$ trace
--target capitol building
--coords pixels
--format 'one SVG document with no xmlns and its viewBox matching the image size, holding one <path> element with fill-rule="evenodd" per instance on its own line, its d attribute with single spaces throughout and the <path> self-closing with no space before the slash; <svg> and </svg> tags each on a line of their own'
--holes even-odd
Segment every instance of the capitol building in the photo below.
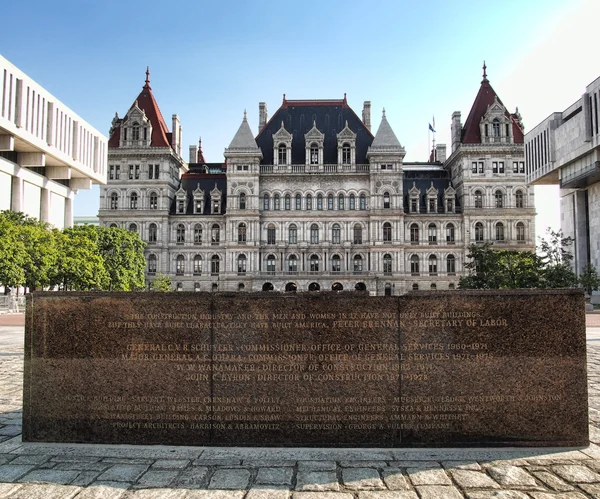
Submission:
<svg viewBox="0 0 600 499">
<path fill-rule="evenodd" d="M 147 283 L 159 273 L 168 275 L 178 291 L 277 291 L 362 290 L 374 295 L 400 295 L 412 290 L 455 289 L 464 270 L 470 244 L 489 242 L 502 249 L 535 250 L 535 213 L 533 188 L 526 185 L 523 125 L 518 111 L 509 112 L 491 86 L 484 68 L 483 78 L 472 107 L 463 124 L 460 111 L 452 114 L 450 151 L 438 143 L 427 162 L 404 162 L 405 151 L 383 111 L 377 128 L 372 127 L 370 102 L 365 102 L 360 117 L 348 104 L 346 98 L 335 100 L 289 100 L 285 95 L 277 111 L 270 117 L 265 103 L 259 103 L 259 125 L 255 135 L 244 116 L 220 163 L 206 163 L 200 145 L 189 147 L 189 163 L 183 159 L 181 129 L 178 116 L 173 114 L 170 130 L 154 97 L 147 72 L 146 83 L 125 116 L 113 118 L 108 145 L 108 181 L 101 188 L 99 224 L 135 230 L 147 244 L 145 251 Z"/>
</svg>

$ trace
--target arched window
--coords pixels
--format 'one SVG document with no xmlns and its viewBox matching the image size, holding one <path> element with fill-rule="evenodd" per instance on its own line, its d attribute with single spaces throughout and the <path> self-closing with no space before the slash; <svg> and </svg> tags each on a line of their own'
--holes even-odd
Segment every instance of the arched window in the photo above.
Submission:
<svg viewBox="0 0 600 499">
<path fill-rule="evenodd" d="M 285 291 L 295 293 L 297 290 L 297 285 L 294 283 L 287 283 L 285 287 Z"/>
<path fill-rule="evenodd" d="M 156 243 L 157 241 L 157 225 L 153 223 L 151 223 L 148 227 L 148 242 L 151 243 Z"/>
<path fill-rule="evenodd" d="M 475 208 L 483 208 L 483 195 L 481 191 L 478 190 L 474 192 L 474 202 Z"/>
<path fill-rule="evenodd" d="M 482 223 L 478 221 L 475 225 L 475 241 L 478 242 L 483 242 L 484 240 L 484 227 Z"/>
<path fill-rule="evenodd" d="M 498 208 L 502 208 L 503 206 L 503 195 L 502 191 L 498 190 L 496 190 L 494 194 L 495 203 L 495 207 Z"/>
<path fill-rule="evenodd" d="M 343 194 L 339 194 L 338 199 L 338 210 L 343 210 L 345 209 L 344 204 L 344 196 Z"/>
<path fill-rule="evenodd" d="M 114 210 L 118 209 L 118 194 L 116 193 L 112 193 L 110 199 L 110 209 Z"/>
<path fill-rule="evenodd" d="M 492 129 L 494 138 L 495 137 L 500 137 L 500 123 L 498 119 L 496 118 L 495 118 L 492 123 Z"/>
<path fill-rule="evenodd" d="M 157 194 L 155 192 L 151 192 L 153 193 L 150 193 L 149 202 L 149 208 L 154 210 L 158 208 L 157 207 L 158 201 L 157 203 L 158 198 Z"/>
<path fill-rule="evenodd" d="M 136 232 L 138 231 L 138 227 L 137 224 L 133 223 L 131 223 L 128 230 L 131 232 Z"/>
<path fill-rule="evenodd" d="M 351 194 L 349 198 L 349 209 L 352 210 L 356 210 L 356 199 L 354 194 Z"/>
<path fill-rule="evenodd" d="M 201 275 L 202 271 L 202 258 L 199 254 L 194 256 L 193 265 L 193 273 L 196 277 L 197 276 Z"/>
<path fill-rule="evenodd" d="M 341 232 L 340 225 L 336 223 L 332 225 L 332 244 L 340 244 L 341 242 Z"/>
<path fill-rule="evenodd" d="M 319 243 L 319 228 L 317 224 L 312 224 L 310 227 L 310 240 L 311 244 L 315 244 Z"/>
<path fill-rule="evenodd" d="M 297 244 L 297 227 L 294 223 L 289 226 L 289 236 L 288 238 L 289 244 Z"/>
<path fill-rule="evenodd" d="M 272 245 L 276 244 L 276 228 L 274 224 L 270 224 L 267 228 L 267 244 Z"/>
<path fill-rule="evenodd" d="M 291 211 L 291 196 L 288 194 L 286 194 L 284 200 L 284 209 L 289 211 L 290 209 Z"/>
<path fill-rule="evenodd" d="M 306 197 L 306 210 L 311 210 L 313 209 L 312 196 L 313 195 L 309 194 Z"/>
<path fill-rule="evenodd" d="M 340 256 L 336 254 L 332 256 L 331 263 L 331 268 L 332 272 L 340 272 L 341 270 L 341 260 Z"/>
<path fill-rule="evenodd" d="M 317 197 L 317 210 L 323 210 L 323 198 L 322 194 L 318 194 Z"/>
<path fill-rule="evenodd" d="M 270 208 L 270 198 L 268 194 L 264 194 L 263 199 L 263 209 L 264 211 L 268 211 Z"/>
<path fill-rule="evenodd" d="M 361 273 L 363 270 L 363 260 L 362 256 L 358 255 L 355 255 L 353 259 L 353 269 L 355 273 Z"/>
<path fill-rule="evenodd" d="M 179 245 L 185 242 L 185 227 L 182 223 L 177 225 L 176 234 L 176 241 Z"/>
<path fill-rule="evenodd" d="M 220 243 L 220 226 L 217 224 L 213 224 L 211 228 L 211 244 L 214 245 L 219 245 Z"/>
<path fill-rule="evenodd" d="M 246 208 L 246 194 L 242 192 L 239 196 L 239 209 L 241 210 L 245 210 Z"/>
<path fill-rule="evenodd" d="M 390 254 L 385 254 L 383 257 L 383 268 L 384 274 L 389 275 L 392 273 L 392 258 Z"/>
<path fill-rule="evenodd" d="M 314 165 L 318 164 L 319 160 L 319 149 L 318 144 L 314 143 L 312 143 L 310 147 L 310 164 Z"/>
<path fill-rule="evenodd" d="M 275 194 L 273 200 L 273 209 L 278 211 L 279 210 L 281 209 L 280 200 L 280 196 L 279 194 Z"/>
<path fill-rule="evenodd" d="M 417 283 L 413 283 L 412 288 L 413 291 L 418 291 L 419 287 Z"/>
<path fill-rule="evenodd" d="M 496 241 L 504 241 L 504 226 L 502 222 L 498 222 L 495 227 L 496 235 Z"/>
<path fill-rule="evenodd" d="M 516 238 L 518 242 L 525 242 L 525 226 L 522 222 L 518 222 L 516 225 Z"/>
<path fill-rule="evenodd" d="M 135 193 L 131 193 L 130 198 L 130 209 L 137 209 L 138 205 L 138 197 L 137 193 L 133 192 Z"/>
<path fill-rule="evenodd" d="M 247 228 L 245 223 L 240 223 L 238 226 L 238 243 L 240 243 L 245 244 L 247 240 Z"/>
<path fill-rule="evenodd" d="M 269 274 L 275 274 L 276 266 L 276 257 L 271 254 L 267 256 L 266 267 L 266 269 Z"/>
<path fill-rule="evenodd" d="M 310 272 L 318 272 L 319 270 L 319 259 L 318 255 L 314 254 L 312 255 L 311 255 L 309 260 L 310 264 Z"/>
<path fill-rule="evenodd" d="M 152 254 L 148 256 L 148 263 L 147 261 L 148 267 L 148 274 L 152 275 L 156 273 L 157 269 L 157 259 L 156 255 Z"/>
<path fill-rule="evenodd" d="M 365 194 L 361 194 L 360 197 L 360 210 L 366 210 L 366 196 Z"/>
<path fill-rule="evenodd" d="M 416 255 L 412 255 L 410 261 L 411 274 L 414 275 L 419 275 L 420 270 L 419 267 L 419 257 Z"/>
<path fill-rule="evenodd" d="M 450 223 L 446 225 L 446 240 L 447 244 L 454 244 L 455 242 L 455 228 L 454 224 Z"/>
<path fill-rule="evenodd" d="M 218 255 L 213 255 L 211 259 L 211 275 L 215 276 L 219 274 L 220 270 L 220 259 Z"/>
<path fill-rule="evenodd" d="M 132 140 L 136 141 L 140 139 L 139 138 L 140 128 L 139 123 L 135 122 L 132 125 Z"/>
<path fill-rule="evenodd" d="M 429 244 L 437 244 L 437 227 L 434 223 L 430 223 L 428 226 L 428 240 Z"/>
<path fill-rule="evenodd" d="M 430 255 L 428 262 L 429 266 L 429 274 L 432 275 L 437 275 L 437 257 L 434 255 Z"/>
<path fill-rule="evenodd" d="M 452 290 L 455 289 L 455 285 L 454 283 L 450 283 L 448 286 L 448 289 Z"/>
<path fill-rule="evenodd" d="M 353 230 L 353 244 L 363 244 L 363 233 L 362 226 L 358 223 L 354 225 Z"/>
<path fill-rule="evenodd" d="M 384 295 L 387 296 L 392 296 L 392 287 L 390 283 L 386 283 L 384 289 Z"/>
<path fill-rule="evenodd" d="M 194 244 L 202 244 L 202 241 L 203 229 L 201 224 L 195 224 L 194 229 Z"/>
<path fill-rule="evenodd" d="M 342 146 L 342 164 L 350 164 L 351 162 L 351 148 L 349 143 L 344 143 Z"/>
<path fill-rule="evenodd" d="M 176 258 L 176 275 L 183 275 L 184 273 L 184 269 L 185 265 L 184 256 L 179 254 Z"/>
<path fill-rule="evenodd" d="M 295 199 L 295 209 L 297 210 L 301 210 L 302 208 L 302 201 L 301 196 L 300 194 L 296 194 Z"/>
<path fill-rule="evenodd" d="M 240 254 L 237 259 L 237 271 L 238 275 L 243 275 L 246 273 L 246 269 L 247 259 L 245 255 L 246 254 Z"/>
<path fill-rule="evenodd" d="M 264 283 L 262 287 L 262 291 L 266 292 L 275 290 L 274 289 L 274 287 L 272 283 L 267 282 L 265 283 Z"/>
<path fill-rule="evenodd" d="M 108 227 L 113 228 L 118 228 L 118 225 L 115 223 L 113 223 Z"/>
<path fill-rule="evenodd" d="M 392 241 L 392 228 L 391 223 L 387 222 L 386 221 L 383 225 L 383 241 L 387 241 L 388 242 Z"/>
<path fill-rule="evenodd" d="M 278 164 L 283 165 L 287 164 L 287 149 L 286 145 L 282 143 L 283 144 L 279 144 L 278 149 Z"/>
<path fill-rule="evenodd" d="M 383 208 L 385 209 L 389 209 L 390 207 L 390 196 L 388 192 L 385 192 L 383 196 Z"/>
<path fill-rule="evenodd" d="M 456 258 L 452 255 L 448 255 L 446 259 L 446 270 L 448 275 L 455 275 L 456 273 Z"/>
<path fill-rule="evenodd" d="M 419 242 L 419 228 L 418 224 L 414 223 L 410 225 L 410 240 L 412 244 L 418 244 Z"/>
<path fill-rule="evenodd" d="M 516 209 L 517 208 L 524 208 L 524 197 L 523 192 L 519 190 L 515 194 Z"/>
<path fill-rule="evenodd" d="M 334 208 L 334 198 L 332 194 L 329 194 L 327 198 L 327 209 L 329 210 L 333 210 Z"/>
<path fill-rule="evenodd" d="M 430 285 L 430 289 L 432 290 L 436 290 L 437 289 L 437 285 L 435 283 L 431 283 Z"/>
<path fill-rule="evenodd" d="M 288 272 L 293 273 L 297 273 L 298 267 L 298 260 L 296 255 L 290 255 L 288 258 Z"/>
</svg>

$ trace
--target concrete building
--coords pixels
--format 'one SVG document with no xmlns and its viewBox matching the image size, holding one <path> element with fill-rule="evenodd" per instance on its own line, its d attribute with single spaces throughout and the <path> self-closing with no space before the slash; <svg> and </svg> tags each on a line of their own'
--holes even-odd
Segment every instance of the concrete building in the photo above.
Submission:
<svg viewBox="0 0 600 499">
<path fill-rule="evenodd" d="M 90 189 L 93 183 L 102 184 L 106 178 L 107 138 L 87 123 L 61 102 L 4 58 L 0 56 L 0 210 L 20 211 L 60 228 L 72 226 L 74 194 L 80 189 Z"/>
<path fill-rule="evenodd" d="M 600 115 L 598 108 L 600 103 L 600 77 L 587 86 L 585 93 L 563 112 L 555 112 L 527 133 L 525 139 L 527 182 L 533 185 L 555 184 L 560 186 L 560 195 L 561 227 L 565 235 L 574 238 L 574 260 L 575 270 L 579 273 L 588 262 L 599 269 L 600 263 Z"/>
<path fill-rule="evenodd" d="M 365 290 L 374 295 L 394 295 L 417 289 L 454 289 L 463 271 L 469 244 L 488 241 L 508 249 L 534 249 L 534 192 L 525 185 L 522 124 L 517 113 L 509 113 L 489 84 L 484 68 L 483 82 L 464 126 L 457 111 L 452 118 L 452 154 L 446 159 L 446 145 L 438 144 L 428 162 L 404 162 L 405 152 L 384 112 L 375 135 L 371 130 L 371 103 L 365 101 L 360 119 L 345 98 L 336 100 L 292 100 L 285 98 L 270 119 L 265 103 L 259 103 L 258 135 L 252 133 L 246 115 L 226 150 L 224 163 L 206 163 L 201 145 L 191 146 L 188 164 L 182 159 L 180 119 L 174 114 L 170 132 L 151 91 L 148 73 L 142 91 L 122 119 L 115 115 L 109 141 L 109 180 L 101 189 L 100 225 L 123 227 L 139 232 L 148 245 L 146 250 L 148 279 L 159 272 L 169 275 L 179 290 L 268 291 Z"/>
</svg>

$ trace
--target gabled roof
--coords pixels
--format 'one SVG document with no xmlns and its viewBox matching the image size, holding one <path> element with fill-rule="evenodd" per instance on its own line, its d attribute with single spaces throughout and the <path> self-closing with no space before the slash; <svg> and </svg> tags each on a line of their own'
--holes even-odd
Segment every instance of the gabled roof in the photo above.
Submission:
<svg viewBox="0 0 600 499">
<path fill-rule="evenodd" d="M 381 122 L 374 139 L 371 145 L 371 149 L 382 148 L 400 148 L 402 147 L 398 139 L 387 120 L 384 109 L 382 114 L 382 118 Z"/>
<path fill-rule="evenodd" d="M 171 147 L 170 140 L 171 135 L 156 101 L 153 95 L 149 79 L 149 71 L 147 68 L 146 75 L 146 80 L 141 92 L 134 101 L 128 112 L 136 106 L 143 111 L 150 122 L 152 126 L 151 147 Z M 119 147 L 121 126 L 127 121 L 127 114 L 124 119 L 119 121 L 119 126 L 114 128 L 108 143 L 108 147 Z"/>
<path fill-rule="evenodd" d="M 258 147 L 253 134 L 251 130 L 247 120 L 246 111 L 244 111 L 244 117 L 242 122 L 239 128 L 229 146 L 228 150 L 241 150 L 248 151 L 246 150 L 256 151 Z"/>
<path fill-rule="evenodd" d="M 482 117 L 486 114 L 488 107 L 494 104 L 495 98 L 504 107 L 506 116 L 510 119 L 513 129 L 513 137 L 515 143 L 524 143 L 524 134 L 522 129 L 517 123 L 515 116 L 510 114 L 490 84 L 487 78 L 485 62 L 483 68 L 483 77 L 480 88 L 462 130 L 461 142 L 467 144 L 477 144 L 482 143 L 480 124 Z"/>
</svg>

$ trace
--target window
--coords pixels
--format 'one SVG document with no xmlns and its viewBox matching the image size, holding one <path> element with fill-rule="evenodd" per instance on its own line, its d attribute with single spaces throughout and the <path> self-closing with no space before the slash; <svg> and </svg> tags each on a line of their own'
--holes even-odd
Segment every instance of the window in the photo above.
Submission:
<svg viewBox="0 0 600 499">
<path fill-rule="evenodd" d="M 391 275 L 392 271 L 392 258 L 390 254 L 385 254 L 383 257 L 383 271 L 385 275 Z"/>
<path fill-rule="evenodd" d="M 358 255 L 355 255 L 353 261 L 353 269 L 354 273 L 361 273 L 363 270 L 363 260 L 362 256 Z"/>
<path fill-rule="evenodd" d="M 219 245 L 220 243 L 220 226 L 217 224 L 213 224 L 211 228 L 211 244 L 214 245 Z"/>
<path fill-rule="evenodd" d="M 263 210 L 268 211 L 270 208 L 270 198 L 268 194 L 265 194 L 263 197 Z"/>
<path fill-rule="evenodd" d="M 353 230 L 353 243 L 356 244 L 363 244 L 363 233 L 362 226 L 359 224 L 355 224 Z"/>
<path fill-rule="evenodd" d="M 149 164 L 148 166 L 149 170 L 148 177 L 150 179 L 158 179 L 159 177 L 159 169 L 160 165 L 158 164 Z"/>
<path fill-rule="evenodd" d="M 291 210 L 291 196 L 288 194 L 286 194 L 284 200 L 284 209 L 288 211 Z"/>
<path fill-rule="evenodd" d="M 437 257 L 434 255 L 430 255 L 428 262 L 429 268 L 429 274 L 432 275 L 437 275 Z"/>
<path fill-rule="evenodd" d="M 136 122 L 135 121 L 132 125 L 132 140 L 136 141 L 139 140 L 139 136 L 140 128 L 139 124 Z"/>
<path fill-rule="evenodd" d="M 110 209 L 114 210 L 118 209 L 118 196 L 116 193 L 112 193 L 110 199 Z"/>
<path fill-rule="evenodd" d="M 129 179 L 133 179 L 134 173 L 134 165 L 129 165 Z"/>
<path fill-rule="evenodd" d="M 366 198 L 365 194 L 361 194 L 360 197 L 360 210 L 366 210 Z"/>
<path fill-rule="evenodd" d="M 155 274 L 157 271 L 157 259 L 156 255 L 151 254 L 148 258 L 148 274 Z"/>
<path fill-rule="evenodd" d="M 341 270 L 341 259 L 339 255 L 333 255 L 332 257 L 331 264 L 331 268 L 332 272 L 340 272 Z"/>
<path fill-rule="evenodd" d="M 413 291 L 418 291 L 419 289 L 419 287 L 417 283 L 413 283 L 412 288 Z"/>
<path fill-rule="evenodd" d="M 196 255 L 194 258 L 193 263 L 193 275 L 197 275 L 195 276 L 201 275 L 202 271 L 202 259 L 200 255 Z"/>
<path fill-rule="evenodd" d="M 501 191 L 499 190 L 498 190 L 494 192 L 495 206 L 497 208 L 502 208 L 503 206 L 503 195 Z"/>
<path fill-rule="evenodd" d="M 484 228 L 482 223 L 478 221 L 475 225 L 475 241 L 478 242 L 483 242 L 484 240 Z"/>
<path fill-rule="evenodd" d="M 340 225 L 336 223 L 332 227 L 332 244 L 340 244 L 341 240 L 341 232 Z"/>
<path fill-rule="evenodd" d="M 319 160 L 319 148 L 317 144 L 316 143 L 312 143 L 310 147 L 310 164 L 314 165 L 318 164 Z"/>
<path fill-rule="evenodd" d="M 203 230 L 202 225 L 198 224 L 195 224 L 194 229 L 194 244 L 202 244 L 202 236 Z"/>
<path fill-rule="evenodd" d="M 431 212 L 436 212 L 436 198 L 432 197 L 431 196 L 428 200 L 428 210 L 431 214 Z"/>
<path fill-rule="evenodd" d="M 313 244 L 318 244 L 319 242 L 319 228 L 317 224 L 312 224 L 310 227 L 310 243 Z"/>
<path fill-rule="evenodd" d="M 151 243 L 156 243 L 157 241 L 157 225 L 153 223 L 151 223 L 148 228 L 148 242 Z"/>
<path fill-rule="evenodd" d="M 385 286 L 384 290 L 385 296 L 392 296 L 392 287 L 390 283 L 386 283 Z"/>
<path fill-rule="evenodd" d="M 518 162 L 513 162 L 513 173 L 518 173 L 519 169 L 518 166 Z"/>
<path fill-rule="evenodd" d="M 302 204 L 301 195 L 299 194 L 298 193 L 295 197 L 295 209 L 297 210 L 301 210 L 302 208 Z"/>
<path fill-rule="evenodd" d="M 176 240 L 177 244 L 183 244 L 185 241 L 185 227 L 182 223 L 177 225 L 176 234 Z"/>
<path fill-rule="evenodd" d="M 239 198 L 239 209 L 241 210 L 245 210 L 246 208 L 246 194 L 244 193 L 240 193 Z"/>
<path fill-rule="evenodd" d="M 450 223 L 446 225 L 446 242 L 449 244 L 454 244 L 455 242 L 455 228 L 454 224 Z"/>
<path fill-rule="evenodd" d="M 220 270 L 220 259 L 218 255 L 213 255 L 211 259 L 211 275 L 215 276 L 219 274 Z"/>
<path fill-rule="evenodd" d="M 500 123 L 498 119 L 496 118 L 495 118 L 492 123 L 493 138 L 494 136 L 495 138 L 500 137 Z"/>
<path fill-rule="evenodd" d="M 481 191 L 477 190 L 474 194 L 474 200 L 475 208 L 483 208 L 483 195 Z"/>
<path fill-rule="evenodd" d="M 130 196 L 130 209 L 137 209 L 138 205 L 138 197 L 137 193 L 132 193 Z"/>
<path fill-rule="evenodd" d="M 245 244 L 247 240 L 247 228 L 245 223 L 240 223 L 238 226 L 238 243 Z"/>
<path fill-rule="evenodd" d="M 483 174 L 484 172 L 484 162 L 480 161 L 479 163 L 478 161 L 478 173 Z"/>
<path fill-rule="evenodd" d="M 115 179 L 118 180 L 120 179 L 120 165 L 116 165 L 115 174 Z"/>
<path fill-rule="evenodd" d="M 417 224 L 413 222 L 410 227 L 410 240 L 412 244 L 418 244 L 419 242 L 419 228 Z"/>
<path fill-rule="evenodd" d="M 338 199 L 338 210 L 343 210 L 345 209 L 344 204 L 345 199 L 343 194 L 339 194 Z"/>
<path fill-rule="evenodd" d="M 323 210 L 323 198 L 322 194 L 318 194 L 317 197 L 317 210 Z"/>
<path fill-rule="evenodd" d="M 308 194 L 306 198 L 306 210 L 311 210 L 313 209 L 312 196 L 311 194 Z"/>
<path fill-rule="evenodd" d="M 428 225 L 428 240 L 429 244 L 437 244 L 437 229 L 436 224 L 432 223 Z"/>
<path fill-rule="evenodd" d="M 455 285 L 454 283 L 450 283 L 448 286 L 448 289 L 455 289 Z"/>
<path fill-rule="evenodd" d="M 138 229 L 137 224 L 133 223 L 129 225 L 129 229 L 127 229 L 131 232 L 136 232 L 137 234 Z"/>
<path fill-rule="evenodd" d="M 275 194 L 274 196 L 273 203 L 273 209 L 277 211 L 279 211 L 281 208 L 280 202 L 280 198 L 279 194 Z"/>
<path fill-rule="evenodd" d="M 498 162 L 492 162 L 492 172 L 494 173 L 498 173 Z"/>
<path fill-rule="evenodd" d="M 410 262 L 411 274 L 414 275 L 419 275 L 420 270 L 419 269 L 419 257 L 416 255 L 412 255 L 411 258 Z"/>
<path fill-rule="evenodd" d="M 381 170 L 392 170 L 393 168 L 393 164 L 381 164 Z"/>
<path fill-rule="evenodd" d="M 177 211 L 179 214 L 183 214 L 185 209 L 185 203 L 183 199 L 179 199 L 177 205 Z"/>
<path fill-rule="evenodd" d="M 519 162 L 519 173 L 525 173 L 525 163 L 523 162 Z"/>
<path fill-rule="evenodd" d="M 517 191 L 515 194 L 516 209 L 517 208 L 524 208 L 524 199 L 523 192 L 521 191 Z"/>
<path fill-rule="evenodd" d="M 345 142 L 342 146 L 342 164 L 350 164 L 351 162 L 351 149 L 350 144 L 346 143 Z"/>
<path fill-rule="evenodd" d="M 504 225 L 500 222 L 498 222 L 495 227 L 496 233 L 496 241 L 504 241 Z"/>
<path fill-rule="evenodd" d="M 327 209 L 329 210 L 333 210 L 334 208 L 334 198 L 332 194 L 329 194 L 327 198 Z"/>
<path fill-rule="evenodd" d="M 318 255 L 314 254 L 312 255 L 311 255 L 309 260 L 310 264 L 310 272 L 318 272 L 319 270 L 319 259 Z"/>
<path fill-rule="evenodd" d="M 212 200 L 212 213 L 215 214 L 219 214 L 220 212 L 220 198 L 217 198 Z"/>
<path fill-rule="evenodd" d="M 289 226 L 289 231 L 288 238 L 289 244 L 297 244 L 297 225 L 293 224 Z"/>
<path fill-rule="evenodd" d="M 184 275 L 184 259 L 183 255 L 178 255 L 176 259 L 176 275 Z"/>
<path fill-rule="evenodd" d="M 448 275 L 455 275 L 456 273 L 456 258 L 452 255 L 448 255 L 446 259 L 446 270 Z"/>
<path fill-rule="evenodd" d="M 437 285 L 435 283 L 431 283 L 430 285 L 430 289 L 432 290 L 436 290 L 437 289 Z"/>
<path fill-rule="evenodd" d="M 410 202 L 411 204 L 410 208 L 410 212 L 414 213 L 418 211 L 418 199 L 416 198 L 411 198 Z"/>
<path fill-rule="evenodd" d="M 516 226 L 516 238 L 518 242 L 525 242 L 525 226 L 522 222 L 518 222 Z"/>
<path fill-rule="evenodd" d="M 383 208 L 385 209 L 389 209 L 390 207 L 390 196 L 388 192 L 385 192 L 383 198 Z"/>
<path fill-rule="evenodd" d="M 298 261 L 296 255 L 290 255 L 288 259 L 288 272 L 292 273 L 296 273 L 297 271 L 298 266 L 297 265 Z"/>
<path fill-rule="evenodd" d="M 272 245 L 276 244 L 276 230 L 275 226 L 271 224 L 267 228 L 267 244 Z"/>
<path fill-rule="evenodd" d="M 502 174 L 505 172 L 504 166 L 504 162 L 502 161 L 501 160 L 498 164 L 498 171 L 501 175 Z"/>
<path fill-rule="evenodd" d="M 272 255 L 268 255 L 266 263 L 266 267 L 267 273 L 271 274 L 275 274 L 276 266 L 276 260 L 275 256 L 271 254 Z"/>
<path fill-rule="evenodd" d="M 149 208 L 154 210 L 157 209 L 157 201 L 158 197 L 156 193 L 154 192 L 153 191 L 150 195 L 149 200 Z"/>
<path fill-rule="evenodd" d="M 140 177 L 140 165 L 138 164 L 139 165 L 135 165 L 135 179 L 139 179 Z"/>
<path fill-rule="evenodd" d="M 472 173 L 477 173 L 477 162 L 472 162 Z"/>
<path fill-rule="evenodd" d="M 278 147 L 278 164 L 283 165 L 287 164 L 287 148 L 285 144 L 280 144 Z"/>
<path fill-rule="evenodd" d="M 118 225 L 116 223 L 112 223 L 111 225 L 110 223 L 110 228 L 118 228 Z"/>
<path fill-rule="evenodd" d="M 392 227 L 390 223 L 386 221 L 383 225 L 383 241 L 387 241 L 388 242 L 392 241 Z"/>
<path fill-rule="evenodd" d="M 354 194 L 351 194 L 349 198 L 349 209 L 352 210 L 356 210 L 356 199 Z"/>
</svg>

